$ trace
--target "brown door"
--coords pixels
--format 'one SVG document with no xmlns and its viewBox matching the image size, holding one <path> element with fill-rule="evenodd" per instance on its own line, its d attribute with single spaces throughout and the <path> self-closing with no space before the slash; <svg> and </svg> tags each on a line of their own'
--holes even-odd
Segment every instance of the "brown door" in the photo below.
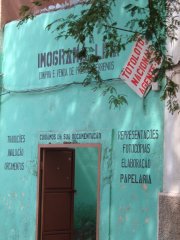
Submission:
<svg viewBox="0 0 180 240">
<path fill-rule="evenodd" d="M 74 149 L 54 149 L 48 148 L 46 149 L 42 149 L 41 156 L 40 192 L 39 203 L 39 229 L 38 240 L 72 240 L 73 222 L 74 191 Z"/>
</svg>

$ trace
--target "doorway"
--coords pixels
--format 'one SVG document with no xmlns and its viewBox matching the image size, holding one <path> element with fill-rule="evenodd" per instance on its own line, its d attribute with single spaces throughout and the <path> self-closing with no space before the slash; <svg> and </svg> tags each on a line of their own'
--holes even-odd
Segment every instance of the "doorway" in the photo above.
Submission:
<svg viewBox="0 0 180 240">
<path fill-rule="evenodd" d="M 37 240 L 98 240 L 99 207 L 99 195 L 100 189 L 99 185 L 100 169 L 100 144 L 64 144 L 60 145 L 39 145 L 39 164 L 38 187 L 38 199 L 37 222 Z"/>
<path fill-rule="evenodd" d="M 74 197 L 74 149 L 58 149 L 44 148 L 41 150 L 40 167 L 40 178 L 39 215 L 40 219 L 39 226 L 39 234 L 38 239 L 45 240 L 72 240 L 72 233 Z"/>
</svg>

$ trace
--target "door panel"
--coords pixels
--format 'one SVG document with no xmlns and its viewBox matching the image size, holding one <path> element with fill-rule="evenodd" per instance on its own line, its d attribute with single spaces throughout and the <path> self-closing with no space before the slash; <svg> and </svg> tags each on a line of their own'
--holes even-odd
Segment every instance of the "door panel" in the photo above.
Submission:
<svg viewBox="0 0 180 240">
<path fill-rule="evenodd" d="M 59 231 L 66 230 L 68 231 L 71 226 L 71 197 L 70 193 L 46 193 L 44 197 L 44 214 L 43 219 L 44 217 L 44 222 L 43 231 Z"/>
<path fill-rule="evenodd" d="M 72 240 L 73 225 L 74 193 L 74 149 L 43 149 L 41 160 L 41 167 L 42 165 L 41 173 L 42 177 L 41 178 L 41 185 L 42 192 L 40 198 L 41 205 L 40 210 L 40 231 L 39 235 L 38 240 Z"/>
<path fill-rule="evenodd" d="M 62 234 L 58 235 L 48 235 L 44 237 L 44 240 L 69 240 L 70 238 L 70 236 L 66 234 Z"/>
<path fill-rule="evenodd" d="M 70 151 L 54 150 L 50 150 L 46 151 L 46 158 L 44 162 L 44 182 L 45 188 L 71 188 L 72 186 L 72 181 L 71 183 L 73 171 L 72 173 L 73 161 L 72 154 Z"/>
</svg>

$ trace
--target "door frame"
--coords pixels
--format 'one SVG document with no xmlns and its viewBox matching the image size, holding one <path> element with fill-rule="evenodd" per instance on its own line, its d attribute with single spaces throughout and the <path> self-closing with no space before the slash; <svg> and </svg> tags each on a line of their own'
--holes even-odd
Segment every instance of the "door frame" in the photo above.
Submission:
<svg viewBox="0 0 180 240">
<path fill-rule="evenodd" d="M 39 208 L 39 203 L 40 191 L 41 191 L 40 187 L 41 183 L 40 184 L 41 178 L 40 180 L 41 172 L 40 174 L 41 168 L 41 153 L 43 149 L 54 149 L 63 149 L 68 148 L 72 149 L 81 148 L 97 148 L 98 150 L 98 164 L 97 169 L 98 167 L 97 180 L 97 192 L 96 217 L 96 240 L 100 239 L 99 238 L 99 228 L 100 208 L 100 175 L 101 155 L 101 144 L 97 143 L 91 143 L 73 144 L 70 143 L 66 144 L 39 144 L 38 147 L 38 166 L 37 185 L 37 191 L 36 210 L 36 240 L 38 240 L 40 223 Z"/>
</svg>

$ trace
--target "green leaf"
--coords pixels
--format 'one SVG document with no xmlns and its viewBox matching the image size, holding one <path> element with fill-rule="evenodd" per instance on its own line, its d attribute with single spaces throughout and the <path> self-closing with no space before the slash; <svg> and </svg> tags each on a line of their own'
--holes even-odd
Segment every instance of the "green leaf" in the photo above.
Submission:
<svg viewBox="0 0 180 240">
<path fill-rule="evenodd" d="M 30 9 L 30 7 L 26 5 L 22 5 L 19 12 L 20 16 L 22 16 L 22 17 L 26 15 L 26 14 Z"/>
</svg>

